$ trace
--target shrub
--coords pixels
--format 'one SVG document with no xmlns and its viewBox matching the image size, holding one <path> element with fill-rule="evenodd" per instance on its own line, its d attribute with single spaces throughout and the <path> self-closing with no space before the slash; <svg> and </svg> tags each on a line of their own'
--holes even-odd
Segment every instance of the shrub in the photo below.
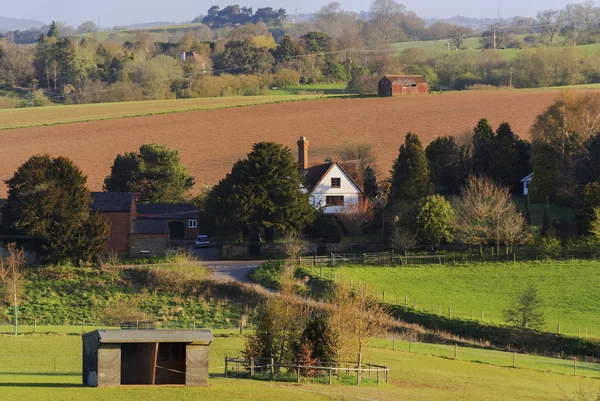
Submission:
<svg viewBox="0 0 600 401">
<path fill-rule="evenodd" d="M 252 281 L 261 285 L 267 288 L 274 289 L 278 289 L 280 276 L 284 270 L 285 264 L 283 261 L 270 261 L 264 263 L 257 268 L 252 271 L 249 276 Z"/>
<path fill-rule="evenodd" d="M 562 248 L 561 242 L 559 239 L 552 237 L 543 237 L 540 242 L 539 249 L 542 256 L 549 258 L 555 258 L 560 256 Z"/>
<path fill-rule="evenodd" d="M 295 70 L 287 68 L 281 68 L 276 72 L 275 77 L 275 85 L 283 87 L 291 86 L 295 86 L 299 84 L 300 76 Z"/>
<path fill-rule="evenodd" d="M 143 320 L 152 320 L 147 314 L 143 312 L 130 300 L 118 300 L 117 302 L 111 305 L 107 305 L 105 308 L 101 320 L 101 324 L 109 326 L 119 326 L 121 322 Z"/>
<path fill-rule="evenodd" d="M 493 85 L 485 84 L 472 84 L 474 85 L 469 85 L 465 86 L 465 90 L 493 90 L 498 89 L 498 87 Z"/>
<path fill-rule="evenodd" d="M 18 104 L 17 100 L 13 97 L 5 96 L 0 96 L 0 109 L 16 108 Z"/>
</svg>

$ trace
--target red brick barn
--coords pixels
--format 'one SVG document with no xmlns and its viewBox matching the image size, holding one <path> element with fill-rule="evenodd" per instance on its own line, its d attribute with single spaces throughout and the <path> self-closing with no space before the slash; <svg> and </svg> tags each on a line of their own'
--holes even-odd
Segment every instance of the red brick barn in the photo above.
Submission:
<svg viewBox="0 0 600 401">
<path fill-rule="evenodd" d="M 90 207 L 92 211 L 98 212 L 99 216 L 110 223 L 110 232 L 107 244 L 107 250 L 120 254 L 127 254 L 129 250 L 129 233 L 131 232 L 133 223 L 136 218 L 136 205 L 133 193 L 119 192 L 91 192 L 93 202 Z"/>
<path fill-rule="evenodd" d="M 193 204 L 187 204 L 181 203 L 179 204 L 141 204 L 137 205 L 137 220 L 144 220 L 150 219 L 155 220 L 161 220 L 167 223 L 169 231 L 169 240 L 174 241 L 194 241 L 199 233 L 198 223 L 199 211 Z"/>
<path fill-rule="evenodd" d="M 428 94 L 429 89 L 428 84 L 424 77 L 419 75 L 386 75 L 378 82 L 378 92 L 379 96 L 395 96 L 418 95 L 423 95 Z"/>
</svg>

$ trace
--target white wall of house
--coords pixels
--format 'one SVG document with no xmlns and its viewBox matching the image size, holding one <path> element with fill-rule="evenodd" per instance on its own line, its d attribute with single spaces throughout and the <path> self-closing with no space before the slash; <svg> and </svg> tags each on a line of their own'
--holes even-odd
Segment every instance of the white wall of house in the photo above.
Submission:
<svg viewBox="0 0 600 401">
<path fill-rule="evenodd" d="M 523 193 L 524 195 L 528 195 L 529 190 L 532 180 L 533 174 L 530 174 L 522 180 L 523 186 Z"/>
<path fill-rule="evenodd" d="M 339 213 L 340 211 L 338 206 L 327 206 L 327 197 L 343 197 L 344 204 L 355 203 L 359 202 L 361 192 L 346 175 L 336 163 L 330 170 L 321 181 L 319 185 L 316 186 L 310 195 L 310 203 L 314 208 L 324 207 L 324 212 L 328 214 Z M 339 188 L 332 187 L 332 178 L 340 178 L 340 184 Z"/>
</svg>

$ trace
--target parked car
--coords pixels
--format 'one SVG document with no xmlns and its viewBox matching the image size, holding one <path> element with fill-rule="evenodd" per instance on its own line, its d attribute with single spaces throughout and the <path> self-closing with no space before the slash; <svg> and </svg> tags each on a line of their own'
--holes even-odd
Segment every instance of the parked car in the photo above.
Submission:
<svg viewBox="0 0 600 401">
<path fill-rule="evenodd" d="M 210 243 L 209 239 L 207 235 L 198 235 L 196 239 L 196 247 L 199 248 L 203 247 L 207 248 L 210 247 Z"/>
</svg>

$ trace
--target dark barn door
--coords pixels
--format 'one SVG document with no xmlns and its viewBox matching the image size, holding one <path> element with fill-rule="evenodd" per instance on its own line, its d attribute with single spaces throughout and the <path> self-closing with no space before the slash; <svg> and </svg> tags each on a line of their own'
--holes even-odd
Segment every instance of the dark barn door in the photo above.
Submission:
<svg viewBox="0 0 600 401">
<path fill-rule="evenodd" d="M 173 221 L 168 223 L 170 235 L 169 236 L 170 240 L 184 240 L 185 238 L 185 227 L 183 223 L 175 221 Z"/>
</svg>

